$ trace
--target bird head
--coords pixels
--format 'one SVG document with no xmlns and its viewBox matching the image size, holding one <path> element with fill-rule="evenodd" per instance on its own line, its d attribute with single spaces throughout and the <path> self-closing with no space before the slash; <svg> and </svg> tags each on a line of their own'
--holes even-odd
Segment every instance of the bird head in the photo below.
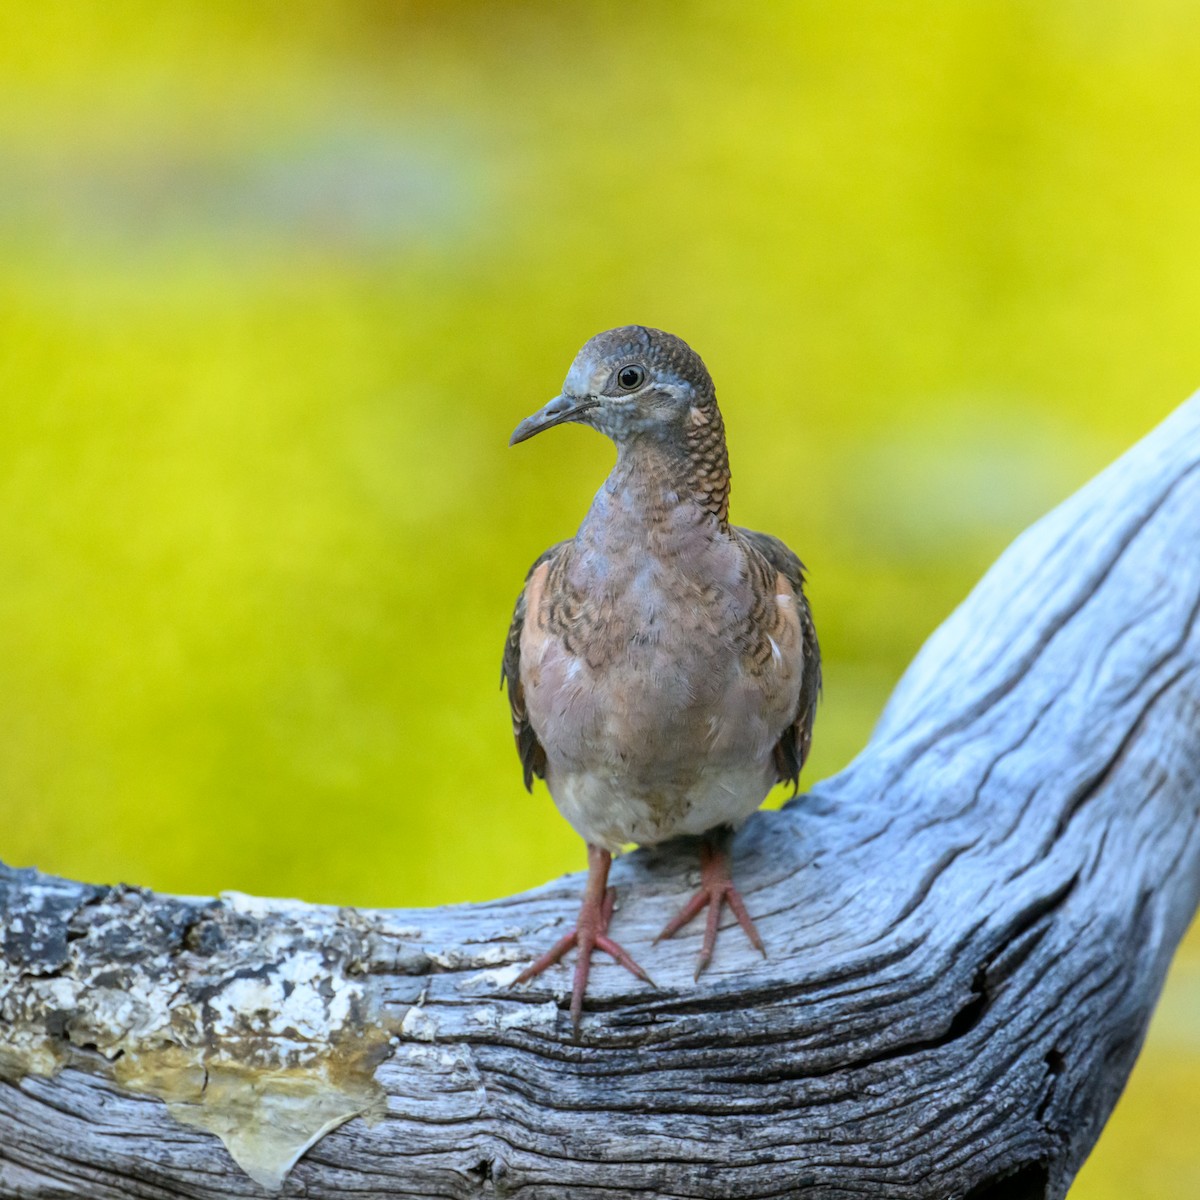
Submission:
<svg viewBox="0 0 1200 1200">
<path fill-rule="evenodd" d="M 684 437 L 689 418 L 695 422 L 697 409 L 704 416 L 716 405 L 712 381 L 700 357 L 682 340 L 662 331 L 640 326 L 625 326 L 597 334 L 584 345 L 572 364 L 561 393 L 518 425 L 510 439 L 511 446 L 566 421 L 586 424 L 609 436 L 619 446 L 644 436 L 670 441 Z"/>
</svg>

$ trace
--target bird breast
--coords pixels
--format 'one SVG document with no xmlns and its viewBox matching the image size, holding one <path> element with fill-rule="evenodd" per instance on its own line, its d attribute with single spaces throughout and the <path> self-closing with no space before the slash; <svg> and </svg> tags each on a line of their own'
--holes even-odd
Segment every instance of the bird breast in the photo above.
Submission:
<svg viewBox="0 0 1200 1200">
<path fill-rule="evenodd" d="M 521 638 L 521 673 L 530 720 L 547 756 L 547 781 L 557 803 L 583 836 L 598 842 L 652 841 L 742 819 L 760 804 L 774 779 L 770 767 L 774 744 L 794 715 L 803 662 L 790 584 L 756 572 L 742 545 L 727 532 L 686 513 L 649 535 L 620 546 L 609 519 L 604 543 L 582 537 L 552 563 L 543 564 L 530 580 L 528 616 Z"/>
</svg>

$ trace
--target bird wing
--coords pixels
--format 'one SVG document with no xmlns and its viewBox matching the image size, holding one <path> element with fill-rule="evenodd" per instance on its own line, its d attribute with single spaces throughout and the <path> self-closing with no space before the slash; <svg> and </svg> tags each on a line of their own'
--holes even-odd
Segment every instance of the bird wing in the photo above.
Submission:
<svg viewBox="0 0 1200 1200">
<path fill-rule="evenodd" d="M 534 776 L 544 779 L 546 759 L 545 750 L 539 741 L 528 716 L 520 670 L 521 640 L 527 613 L 527 602 L 530 579 L 542 564 L 552 560 L 569 542 L 563 541 L 552 546 L 542 553 L 531 566 L 516 602 L 504 649 L 501 673 L 501 686 L 506 686 L 511 711 L 514 737 L 522 767 L 525 787 L 531 791 Z"/>
<path fill-rule="evenodd" d="M 794 788 L 810 750 L 815 712 L 822 685 L 820 650 L 809 604 L 803 590 L 804 566 L 795 553 L 782 541 L 768 534 L 734 526 L 734 532 L 790 584 L 795 599 L 800 628 L 803 657 L 803 665 L 794 716 L 781 735 L 774 752 L 779 782 L 791 782 Z"/>
</svg>

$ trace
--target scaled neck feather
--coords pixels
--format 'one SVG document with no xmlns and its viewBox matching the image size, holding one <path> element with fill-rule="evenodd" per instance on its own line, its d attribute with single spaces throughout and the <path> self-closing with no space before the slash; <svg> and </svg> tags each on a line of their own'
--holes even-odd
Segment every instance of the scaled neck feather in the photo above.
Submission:
<svg viewBox="0 0 1200 1200">
<path fill-rule="evenodd" d="M 695 508 L 715 519 L 720 529 L 727 529 L 730 475 L 722 418 L 715 402 L 692 408 L 683 428 L 674 428 L 665 436 L 647 432 L 619 443 L 618 460 L 600 492 L 589 516 L 611 517 L 618 507 L 631 516 L 640 515 L 647 524 L 657 524 L 667 512 L 683 507 Z"/>
</svg>

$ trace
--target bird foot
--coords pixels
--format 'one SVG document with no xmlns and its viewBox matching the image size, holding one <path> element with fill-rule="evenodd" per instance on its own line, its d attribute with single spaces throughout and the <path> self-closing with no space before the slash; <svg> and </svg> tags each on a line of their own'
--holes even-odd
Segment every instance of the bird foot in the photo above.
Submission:
<svg viewBox="0 0 1200 1200">
<path fill-rule="evenodd" d="M 705 841 L 701 847 L 701 886 L 688 902 L 656 937 L 655 944 L 671 937 L 693 919 L 707 906 L 708 910 L 705 933 L 694 975 L 696 980 L 710 962 L 715 945 L 722 908 L 727 904 L 754 947 L 767 957 L 765 947 L 741 896 L 732 881 L 729 856 L 726 850 Z"/>
<path fill-rule="evenodd" d="M 570 1012 L 574 1032 L 578 1035 L 583 1004 L 593 952 L 598 949 L 607 953 L 639 979 L 654 986 L 649 976 L 623 947 L 607 935 L 615 901 L 615 889 L 605 886 L 612 856 L 589 845 L 589 879 L 575 927 L 516 977 L 515 984 L 523 984 L 536 977 L 561 960 L 572 947 L 578 948 L 573 984 Z"/>
</svg>

